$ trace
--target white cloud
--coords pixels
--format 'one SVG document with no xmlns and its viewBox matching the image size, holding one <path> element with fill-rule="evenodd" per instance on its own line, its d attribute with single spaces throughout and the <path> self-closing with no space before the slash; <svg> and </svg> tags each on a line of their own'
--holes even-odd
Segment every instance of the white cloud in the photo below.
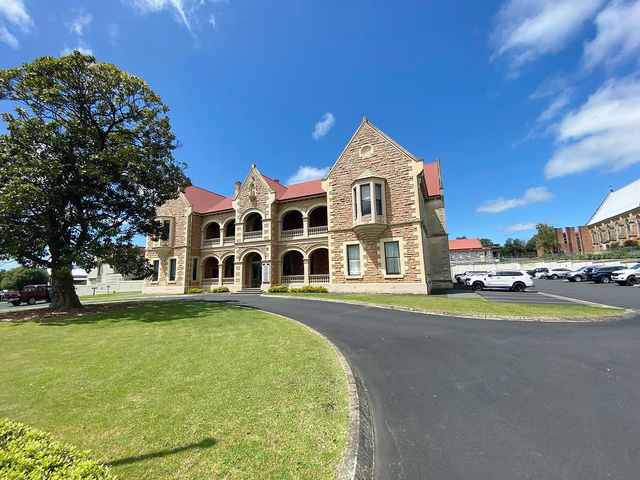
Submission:
<svg viewBox="0 0 640 480">
<path fill-rule="evenodd" d="M 605 0 L 508 0 L 502 6 L 496 17 L 496 24 L 494 33 L 491 40 L 494 45 L 494 53 L 491 59 L 504 56 L 509 59 L 512 69 L 516 70 L 524 64 L 542 55 L 563 49 L 576 34 L 587 20 L 593 17 Z"/>
<path fill-rule="evenodd" d="M 129 3 L 139 10 L 144 13 L 158 12 L 167 9 L 173 9 L 179 22 L 184 24 L 191 31 L 191 26 L 189 21 L 185 12 L 185 0 L 128 0 Z M 201 2 L 198 1 L 194 3 L 200 4 Z"/>
<path fill-rule="evenodd" d="M 591 69 L 600 64 L 611 65 L 632 58 L 637 59 L 640 48 L 640 0 L 625 2 L 618 0 L 613 0 L 596 16 L 597 35 L 593 40 L 585 44 L 583 62 L 585 68 Z"/>
<path fill-rule="evenodd" d="M 211 14 L 208 20 L 208 23 L 210 23 L 214 29 L 216 26 L 216 18 L 214 14 Z"/>
<path fill-rule="evenodd" d="M 26 10 L 23 0 L 0 0 L 0 15 L 4 17 L 9 22 L 21 29 L 24 32 L 28 32 L 34 23 Z"/>
<path fill-rule="evenodd" d="M 92 15 L 88 14 L 80 14 L 69 22 L 66 25 L 70 32 L 82 37 L 84 28 L 90 24 L 93 19 Z"/>
<path fill-rule="evenodd" d="M 10 32 L 7 29 L 4 25 L 0 24 L 0 41 L 6 44 L 15 49 L 19 48 L 19 42 L 17 38 Z"/>
<path fill-rule="evenodd" d="M 312 134 L 313 140 L 318 140 L 323 137 L 328 133 L 335 123 L 335 119 L 332 113 L 325 113 L 320 120 L 316 122 L 314 131 Z"/>
<path fill-rule="evenodd" d="M 76 50 L 85 55 L 93 55 L 93 53 L 92 49 L 82 44 L 79 44 L 79 45 L 73 48 L 65 47 L 60 53 L 61 56 L 65 56 L 70 54 L 71 53 L 75 50 Z"/>
<path fill-rule="evenodd" d="M 535 203 L 546 201 L 552 198 L 553 194 L 546 189 L 546 187 L 534 187 L 526 190 L 523 196 L 520 198 L 507 199 L 500 197 L 494 200 L 486 201 L 477 207 L 477 212 L 496 213 L 518 207 L 524 206 Z"/>
<path fill-rule="evenodd" d="M 287 184 L 298 183 L 322 178 L 328 174 L 330 167 L 322 168 L 318 168 L 307 166 L 302 166 L 298 168 L 295 174 L 287 179 Z"/>
<path fill-rule="evenodd" d="M 561 112 L 569 103 L 572 97 L 572 89 L 567 89 L 561 93 L 551 101 L 545 110 L 541 113 L 537 119 L 537 122 L 542 123 L 548 122 L 557 117 Z"/>
<path fill-rule="evenodd" d="M 544 169 L 547 178 L 554 178 L 577 173 L 600 167 L 615 171 L 621 170 L 640 161 L 640 75 L 620 79 L 614 78 L 606 82 L 580 107 L 564 116 L 557 127 L 557 141 L 558 147 Z"/>
<path fill-rule="evenodd" d="M 120 28 L 118 24 L 110 24 L 108 27 L 108 35 L 110 40 L 113 45 L 116 45 L 118 38 L 120 34 Z"/>
<path fill-rule="evenodd" d="M 536 230 L 537 222 L 528 222 L 524 223 L 520 223 L 514 224 L 506 228 L 497 227 L 500 232 L 516 232 Z"/>
</svg>

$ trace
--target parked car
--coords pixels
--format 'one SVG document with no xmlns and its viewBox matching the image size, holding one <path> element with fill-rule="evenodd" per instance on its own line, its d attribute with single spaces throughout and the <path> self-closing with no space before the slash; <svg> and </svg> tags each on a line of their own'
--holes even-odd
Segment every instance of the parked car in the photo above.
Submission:
<svg viewBox="0 0 640 480">
<path fill-rule="evenodd" d="M 581 282 L 589 279 L 589 275 L 593 272 L 593 270 L 598 267 L 592 266 L 586 266 L 570 272 L 567 278 L 570 282 Z"/>
<path fill-rule="evenodd" d="M 477 291 L 486 288 L 501 288 L 508 289 L 513 291 L 522 292 L 528 287 L 534 287 L 533 281 L 526 271 L 494 271 L 481 275 L 473 275 L 468 278 L 467 283 L 472 289 Z"/>
<path fill-rule="evenodd" d="M 540 275 L 545 273 L 548 272 L 548 268 L 544 267 L 539 267 L 531 270 L 527 270 L 526 273 L 532 278 L 536 278 Z"/>
<path fill-rule="evenodd" d="M 567 278 L 571 271 L 570 269 L 566 268 L 556 268 L 550 270 L 547 272 L 541 274 L 539 278 L 550 279 L 555 280 L 561 278 Z"/>
<path fill-rule="evenodd" d="M 3 301 L 5 301 L 6 294 L 7 292 L 3 290 L 0 290 L 0 302 Z"/>
<path fill-rule="evenodd" d="M 29 305 L 33 305 L 40 300 L 49 303 L 51 302 L 51 287 L 48 285 L 27 285 L 20 291 L 7 292 L 5 300 L 15 306 L 25 303 Z"/>
<path fill-rule="evenodd" d="M 466 271 L 460 274 L 456 274 L 454 278 L 456 279 L 457 283 L 461 285 L 465 285 L 465 279 L 471 276 L 472 275 L 489 273 L 486 271 Z"/>
<path fill-rule="evenodd" d="M 596 283 L 610 283 L 612 279 L 612 274 L 617 271 L 626 269 L 621 264 L 616 266 L 610 266 L 598 267 L 590 274 L 590 279 Z"/>
<path fill-rule="evenodd" d="M 631 286 L 635 285 L 640 282 L 640 263 L 637 264 L 625 269 L 616 271 L 611 274 L 611 279 L 620 285 L 627 285 Z"/>
</svg>

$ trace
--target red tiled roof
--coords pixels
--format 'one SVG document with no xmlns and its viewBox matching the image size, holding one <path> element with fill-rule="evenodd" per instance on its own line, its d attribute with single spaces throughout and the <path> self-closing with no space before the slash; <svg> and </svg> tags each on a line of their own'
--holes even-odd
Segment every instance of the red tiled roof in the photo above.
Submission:
<svg viewBox="0 0 640 480">
<path fill-rule="evenodd" d="M 449 240 L 449 250 L 477 250 L 484 249 L 478 238 L 473 238 L 471 239 L 463 239 Z"/>
<path fill-rule="evenodd" d="M 208 210 L 221 201 L 226 197 L 195 186 L 189 186 L 184 190 L 184 194 L 189 202 L 193 207 L 196 212 L 201 213 Z"/>
<path fill-rule="evenodd" d="M 285 200 L 299 198 L 308 196 L 324 194 L 325 192 L 322 187 L 322 180 L 320 179 L 304 182 L 290 185 L 286 187 L 286 191 L 277 199 L 281 200 Z"/>
<path fill-rule="evenodd" d="M 222 211 L 227 210 L 233 209 L 232 202 L 234 198 L 235 197 L 231 196 L 229 197 L 224 197 L 220 202 L 216 204 L 212 207 L 203 212 L 198 212 L 201 213 L 210 213 Z"/>
<path fill-rule="evenodd" d="M 435 196 L 443 194 L 440 187 L 440 175 L 439 168 L 437 162 L 424 164 L 423 168 L 425 183 L 427 191 L 427 196 Z"/>
<path fill-rule="evenodd" d="M 276 199 L 280 199 L 280 198 L 285 191 L 286 191 L 287 187 L 286 187 L 264 175 L 262 175 L 263 178 L 269 187 L 276 192 Z"/>
</svg>

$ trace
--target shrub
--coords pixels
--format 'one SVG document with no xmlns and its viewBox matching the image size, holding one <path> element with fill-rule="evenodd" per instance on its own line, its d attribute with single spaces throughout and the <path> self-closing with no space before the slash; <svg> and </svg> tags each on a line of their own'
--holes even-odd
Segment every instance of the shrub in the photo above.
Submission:
<svg viewBox="0 0 640 480">
<path fill-rule="evenodd" d="M 189 294 L 199 294 L 204 293 L 204 289 L 195 287 L 191 288 L 189 288 L 186 293 Z"/>
<path fill-rule="evenodd" d="M 269 293 L 285 293 L 289 291 L 289 287 L 286 285 L 272 285 L 268 290 Z"/>
<path fill-rule="evenodd" d="M 629 239 L 630 240 L 625 240 L 623 245 L 626 247 L 634 247 L 639 245 L 637 241 Z"/>
<path fill-rule="evenodd" d="M 325 287 L 321 286 L 303 285 L 302 287 L 296 288 L 291 288 L 290 287 L 289 292 L 294 293 L 328 293 L 328 291 Z"/>
<path fill-rule="evenodd" d="M 229 291 L 228 287 L 224 286 L 219 286 L 221 287 L 212 288 L 210 291 L 210 293 L 228 293 Z"/>
<path fill-rule="evenodd" d="M 85 479 L 100 480 L 115 480 L 116 477 L 111 474 L 108 468 L 90 459 L 89 452 L 79 450 L 74 447 L 56 441 L 47 433 L 7 419 L 0 419 L 0 478 L 48 478 L 81 480 Z"/>
</svg>

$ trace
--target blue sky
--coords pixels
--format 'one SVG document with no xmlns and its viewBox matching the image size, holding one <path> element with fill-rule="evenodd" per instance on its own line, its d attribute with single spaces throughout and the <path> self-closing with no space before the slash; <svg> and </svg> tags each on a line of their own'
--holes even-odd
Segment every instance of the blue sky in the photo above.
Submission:
<svg viewBox="0 0 640 480">
<path fill-rule="evenodd" d="M 189 164 L 188 174 L 196 185 L 230 196 L 235 180 L 243 180 L 252 162 L 271 178 L 307 180 L 332 165 L 364 115 L 414 154 L 428 161 L 442 159 L 449 236 L 487 237 L 501 242 L 508 237 L 530 238 L 538 221 L 560 226 L 585 224 L 610 187 L 619 188 L 640 176 L 640 0 L 388 1 L 336 1 L 156 0 L 72 1 L 0 0 L 0 68 L 11 67 L 43 55 L 60 55 L 76 47 L 145 79 L 170 107 L 172 126 L 182 145 L 174 155 Z"/>
</svg>

